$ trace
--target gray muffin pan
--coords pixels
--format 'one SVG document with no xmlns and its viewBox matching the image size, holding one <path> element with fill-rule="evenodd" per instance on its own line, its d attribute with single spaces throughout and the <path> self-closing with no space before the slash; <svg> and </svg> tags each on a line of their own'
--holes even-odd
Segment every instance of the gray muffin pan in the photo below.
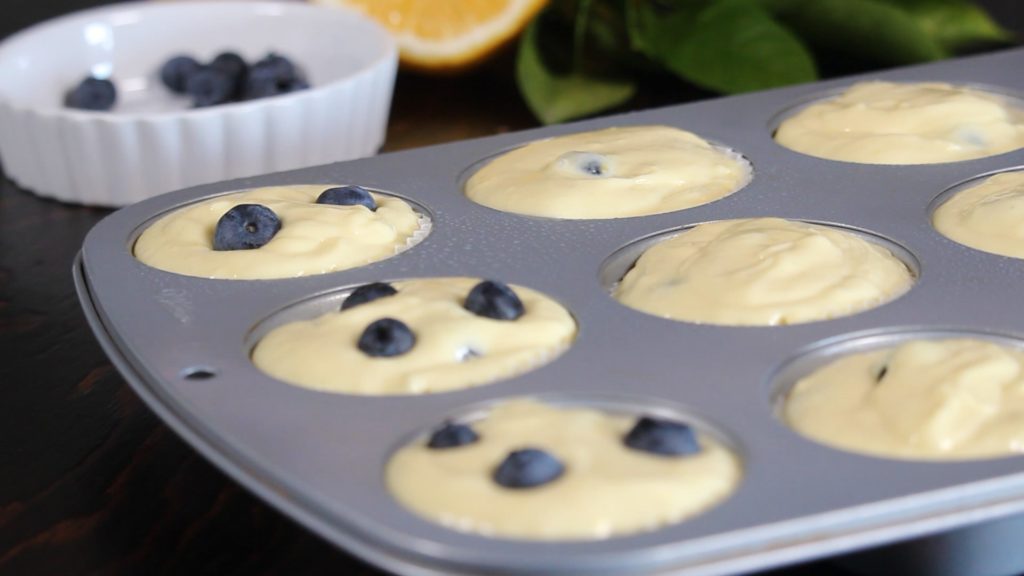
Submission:
<svg viewBox="0 0 1024 576">
<path fill-rule="evenodd" d="M 610 117 L 192 188 L 143 201 L 112 214 L 89 233 L 74 270 L 82 306 L 104 349 L 139 395 L 181 436 L 242 484 L 307 527 L 354 554 L 400 574 L 721 574 L 759 570 L 804 560 L 878 548 L 846 559 L 871 573 L 903 573 L 911 569 L 939 574 L 1004 573 L 1024 570 L 1024 552 L 1016 536 L 1024 525 L 1024 459 L 1017 457 L 959 462 L 893 461 L 843 452 L 803 438 L 777 419 L 775 407 L 794 377 L 834 354 L 913 336 L 935 337 L 965 331 L 1018 344 L 1024 332 L 1024 315 L 1016 303 L 1024 278 L 1024 261 L 970 250 L 938 234 L 930 224 L 930 208 L 943 191 L 971 178 L 1024 165 L 1024 151 L 957 163 L 916 166 L 861 165 L 818 159 L 785 149 L 772 141 L 772 128 L 787 110 L 858 80 L 842 79 Z M 459 417 L 500 399 L 554 394 L 562 401 L 684 414 L 731 445 L 743 463 L 743 479 L 731 498 L 694 519 L 658 531 L 600 541 L 547 543 L 492 539 L 450 530 L 414 516 L 392 500 L 383 483 L 384 464 L 397 447 L 450 417 Z M 538 289 L 566 305 L 579 323 L 578 338 L 567 352 L 552 363 L 518 377 L 473 389 L 425 396 L 365 397 L 309 391 L 266 377 L 249 362 L 249 350 L 263 330 L 287 317 L 306 317 L 336 305 L 348 289 L 366 282 L 441 276 L 493 278 Z M 629 309 L 609 297 L 608 288 L 637 255 L 635 241 L 708 220 L 771 216 L 843 225 L 895 246 L 919 277 L 911 291 L 882 306 L 846 318 L 781 327 L 722 327 L 665 320 Z M 390 259 L 353 270 L 299 279 L 256 281 L 203 280 L 155 270 L 134 260 L 130 247 L 148 221 L 170 210 L 218 194 L 262 185 L 355 183 L 411 199 L 426 208 L 434 229 L 418 246 Z M 733 148 L 750 160 L 754 173 L 751 184 L 724 199 L 696 208 L 653 216 L 591 221 L 548 219 L 504 213 L 473 204 L 460 187 L 479 160 L 542 137 L 608 127 L 647 124 L 677 126 Z M 1024 92 L 1024 49 L 871 74 L 863 77 L 908 81 L 943 81 L 984 86 L 1012 96 Z"/>
</svg>

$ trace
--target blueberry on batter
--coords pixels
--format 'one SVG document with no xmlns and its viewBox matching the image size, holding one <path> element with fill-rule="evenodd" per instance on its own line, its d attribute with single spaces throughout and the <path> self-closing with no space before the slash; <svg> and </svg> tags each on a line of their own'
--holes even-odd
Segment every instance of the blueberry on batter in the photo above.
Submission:
<svg viewBox="0 0 1024 576">
<path fill-rule="evenodd" d="M 520 299 L 511 288 L 500 282 L 489 280 L 484 280 L 473 287 L 467 296 L 463 307 L 477 315 L 498 320 L 514 320 L 522 316 L 526 312 Z"/>
<path fill-rule="evenodd" d="M 468 346 L 461 349 L 456 352 L 456 359 L 460 362 L 466 362 L 484 356 L 481 352 L 474 348 L 469 346 Z"/>
<path fill-rule="evenodd" d="M 230 209 L 218 220 L 215 230 L 213 245 L 214 251 L 242 250 L 259 248 L 268 243 L 281 228 L 282 224 L 277 215 L 268 207 L 258 204 L 239 204 Z"/>
<path fill-rule="evenodd" d="M 375 282 L 358 287 L 345 299 L 340 308 L 343 311 L 354 307 L 361 304 L 367 303 L 380 298 L 391 296 L 397 293 L 396 289 L 388 283 L 380 282 Z"/>
<path fill-rule="evenodd" d="M 369 191 L 360 186 L 351 185 L 340 187 L 330 188 L 322 192 L 316 200 L 316 204 L 341 205 L 360 205 L 364 206 L 371 211 L 376 211 L 377 205 Z"/>
<path fill-rule="evenodd" d="M 664 456 L 682 456 L 700 452 L 700 448 L 693 430 L 690 426 L 682 423 L 645 417 L 639 419 L 635 425 L 624 438 L 625 445 L 633 449 Z"/>
<path fill-rule="evenodd" d="M 527 448 L 511 452 L 494 471 L 493 480 L 503 487 L 515 489 L 537 487 L 554 481 L 564 473 L 565 467 L 558 459 L 542 450 L 533 448 Z"/>
<path fill-rule="evenodd" d="M 479 439 L 479 435 L 469 426 L 464 424 L 455 423 L 448 421 L 441 427 L 435 430 L 431 435 L 428 441 L 427 446 L 432 449 L 444 449 L 457 447 L 473 443 Z"/>
<path fill-rule="evenodd" d="M 882 367 L 876 375 L 876 383 L 880 383 L 885 377 L 887 375 L 888 367 L 887 365 L 883 365 Z"/>
<path fill-rule="evenodd" d="M 559 158 L 559 162 L 569 167 L 572 171 L 592 176 L 605 176 L 610 172 L 607 160 L 603 155 L 589 152 L 579 152 L 575 151 L 564 154 Z"/>
<path fill-rule="evenodd" d="M 371 357 L 391 357 L 400 355 L 409 351 L 415 345 L 416 337 L 406 324 L 398 320 L 390 318 L 383 318 L 372 323 L 365 329 L 358 341 L 358 348 Z"/>
</svg>

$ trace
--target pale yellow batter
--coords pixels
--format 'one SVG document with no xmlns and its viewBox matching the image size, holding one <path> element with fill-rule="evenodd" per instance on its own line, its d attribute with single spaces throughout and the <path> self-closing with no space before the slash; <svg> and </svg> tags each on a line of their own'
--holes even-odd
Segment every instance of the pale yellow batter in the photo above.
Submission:
<svg viewBox="0 0 1024 576">
<path fill-rule="evenodd" d="M 699 225 L 661 242 L 646 250 L 616 288 L 613 295 L 625 305 L 658 316 L 692 322 L 731 325 L 782 325 L 826 319 L 851 314 L 876 306 L 910 289 L 913 279 L 906 265 L 889 251 L 854 234 L 827 227 L 775 218 L 759 218 L 718 221 Z"/>
<path fill-rule="evenodd" d="M 506 538 L 545 540 L 598 539 L 656 529 L 699 514 L 728 496 L 739 481 L 740 467 L 732 453 L 707 435 L 699 435 L 700 453 L 675 457 L 658 456 L 628 448 L 621 441 L 637 419 L 583 408 L 555 407 L 525 399 L 499 404 L 483 419 L 471 424 L 480 437 L 475 443 L 448 449 L 429 449 L 422 438 L 396 452 L 386 468 L 387 485 L 398 501 L 416 513 L 456 530 Z M 539 448 L 557 457 L 565 466 L 564 474 L 547 485 L 527 489 L 507 489 L 492 481 L 491 473 L 510 451 L 526 447 Z"/>
<path fill-rule="evenodd" d="M 256 366 L 271 376 L 299 386 L 326 391 L 365 395 L 415 394 L 449 391 L 486 384 L 533 369 L 555 358 L 572 342 L 576 332 L 576 322 L 562 306 L 539 292 L 519 286 L 511 286 L 524 305 L 525 313 L 516 320 L 496 320 L 475 315 L 462 307 L 465 297 L 480 280 L 468 278 L 439 278 L 394 283 L 397 294 L 309 320 L 287 324 L 270 331 L 255 348 L 251 357 Z M 383 318 L 393 318 L 404 322 L 415 335 L 416 343 L 410 351 L 394 357 L 370 357 L 357 347 L 358 338 L 370 323 Z"/>
<path fill-rule="evenodd" d="M 1007 172 L 992 176 L 979 184 L 959 191 L 933 213 L 933 223 L 938 231 L 956 242 L 987 252 L 1024 259 L 1024 172 Z"/>
<path fill-rule="evenodd" d="M 751 176 L 750 165 L 738 155 L 718 148 L 689 132 L 664 126 L 642 126 L 613 128 L 552 138 L 531 143 L 494 159 L 471 177 L 464 188 L 467 196 L 477 203 L 503 211 L 540 216 L 575 219 L 615 218 L 665 213 L 708 203 L 733 193 L 748 183 Z"/>
<path fill-rule="evenodd" d="M 876 81 L 855 84 L 838 96 L 809 106 L 782 122 L 774 138 L 784 146 L 812 156 L 850 162 L 877 164 L 921 164 L 960 161 L 1004 153 L 1024 146 L 1024 111 L 1004 97 L 965 87 L 939 83 L 893 83 Z"/>
<path fill-rule="evenodd" d="M 355 267 L 387 258 L 407 248 L 424 231 L 422 218 L 404 200 L 381 194 L 372 194 L 378 206 L 375 212 L 363 206 L 342 206 L 315 204 L 316 198 L 330 185 L 298 185 L 262 188 L 221 196 L 176 210 L 156 221 L 145 230 L 135 243 L 134 254 L 142 262 L 159 269 L 191 276 L 226 279 L 261 279 L 284 278 L 326 273 Z M 248 250 L 214 251 L 212 245 L 217 222 L 223 214 L 236 205 L 246 203 L 262 204 L 273 210 L 282 222 L 282 229 L 263 247 Z"/>
<path fill-rule="evenodd" d="M 1021 350 L 981 339 L 952 339 L 938 341 L 920 340 L 885 349 L 843 357 L 816 371 L 796 384 L 785 404 L 785 419 L 796 430 L 814 439 L 839 448 L 881 456 L 929 459 L 959 459 L 989 457 L 1024 452 L 1024 354 Z"/>
</svg>

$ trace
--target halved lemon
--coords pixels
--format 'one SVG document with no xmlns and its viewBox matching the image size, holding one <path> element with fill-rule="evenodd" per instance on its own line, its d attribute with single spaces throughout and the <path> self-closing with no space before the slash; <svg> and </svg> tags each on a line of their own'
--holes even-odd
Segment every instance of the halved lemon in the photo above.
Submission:
<svg viewBox="0 0 1024 576">
<path fill-rule="evenodd" d="M 454 70 L 467 67 L 483 60 L 519 33 L 548 0 L 309 0 L 313 3 L 353 8 L 374 19 L 392 32 L 398 44 L 403 64 L 427 70 Z"/>
</svg>

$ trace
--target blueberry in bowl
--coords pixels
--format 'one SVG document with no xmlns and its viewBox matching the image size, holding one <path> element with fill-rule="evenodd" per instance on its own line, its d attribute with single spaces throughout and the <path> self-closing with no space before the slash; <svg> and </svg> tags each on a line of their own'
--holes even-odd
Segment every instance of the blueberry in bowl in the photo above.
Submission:
<svg viewBox="0 0 1024 576">
<path fill-rule="evenodd" d="M 199 108 L 229 103 L 235 91 L 235 80 L 229 75 L 220 69 L 210 66 L 200 68 L 186 80 L 186 94 L 191 97 L 194 107 Z"/>
<path fill-rule="evenodd" d="M 162 82 L 168 89 L 175 93 L 182 94 L 186 93 L 186 84 L 189 78 L 203 66 L 193 57 L 186 55 L 179 55 L 171 58 L 164 63 L 159 71 L 159 75 Z"/>
<path fill-rule="evenodd" d="M 230 78 L 232 85 L 232 98 L 237 99 L 241 93 L 248 75 L 249 66 L 243 57 L 236 53 L 231 51 L 219 53 L 209 64 L 209 67 L 220 71 L 225 74 Z"/>
<path fill-rule="evenodd" d="M 101 79 L 90 76 L 85 78 L 65 95 L 65 103 L 67 107 L 84 110 L 99 111 L 106 111 L 112 109 L 117 99 L 117 92 L 114 84 L 108 79 Z"/>
<path fill-rule="evenodd" d="M 383 142 L 397 62 L 394 40 L 376 23 L 354 12 L 296 2 L 276 3 L 271 11 L 265 3 L 212 1 L 201 2 L 136 2 L 111 4 L 66 15 L 25 29 L 0 41 L 0 67 L 9 79 L 0 86 L 0 132 L 18 131 L 34 141 L 35 155 L 25 154 L 17 138 L 0 141 L 0 156 L 6 175 L 27 190 L 63 201 L 102 206 L 124 206 L 165 192 L 213 182 L 352 159 L 375 153 Z M 275 99 L 239 100 L 249 74 L 238 76 L 239 58 L 250 68 L 270 54 L 285 56 L 302 75 L 274 87 Z M 205 67 L 217 68 L 236 82 L 227 104 L 196 107 L 185 91 L 191 74 Z M 86 76 L 109 80 L 117 88 L 112 108 L 94 87 L 76 88 Z M 253 131 L 271 124 L 289 129 L 259 136 Z M 210 86 L 205 86 L 203 103 L 220 101 Z M 338 57 L 338 37 L 346 38 L 345 57 Z M 282 66 L 276 58 L 266 67 Z"/>
<path fill-rule="evenodd" d="M 162 83 L 172 92 L 190 97 L 193 108 L 201 108 L 234 102 L 257 99 L 309 89 L 310 85 L 302 71 L 287 57 L 272 52 L 250 65 L 238 52 L 224 51 L 205 64 L 189 55 L 180 55 L 172 57 L 161 65 L 159 73 Z"/>
</svg>

